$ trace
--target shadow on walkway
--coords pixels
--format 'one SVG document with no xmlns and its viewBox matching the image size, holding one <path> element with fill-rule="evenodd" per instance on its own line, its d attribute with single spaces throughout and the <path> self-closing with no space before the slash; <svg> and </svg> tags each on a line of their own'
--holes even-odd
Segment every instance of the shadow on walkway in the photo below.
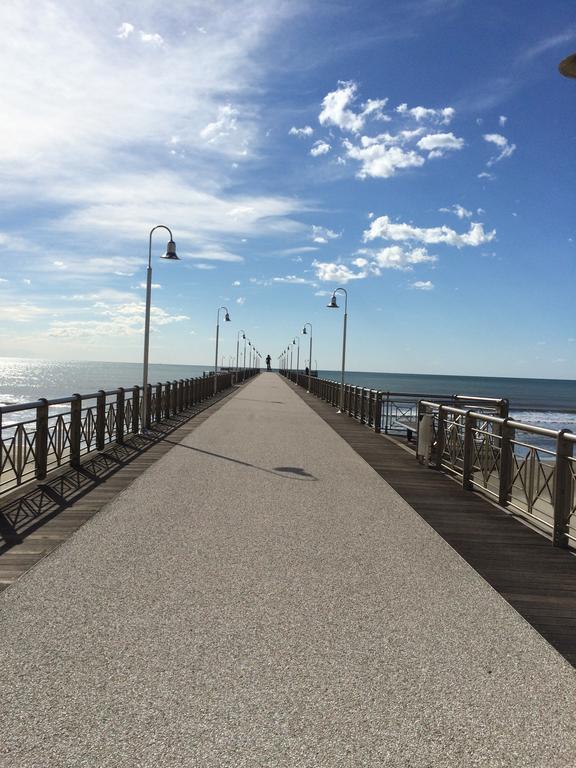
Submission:
<svg viewBox="0 0 576 768">
<path fill-rule="evenodd" d="M 316 477 L 306 472 L 303 468 L 293 467 L 278 467 L 271 470 L 264 467 L 262 467 L 234 458 L 195 447 L 169 441 L 165 441 L 170 443 L 175 447 L 182 448 L 217 458 L 254 469 L 263 472 L 287 479 L 310 481 L 317 481 Z M 295 475 L 292 477 L 286 477 L 286 474 Z"/>
</svg>

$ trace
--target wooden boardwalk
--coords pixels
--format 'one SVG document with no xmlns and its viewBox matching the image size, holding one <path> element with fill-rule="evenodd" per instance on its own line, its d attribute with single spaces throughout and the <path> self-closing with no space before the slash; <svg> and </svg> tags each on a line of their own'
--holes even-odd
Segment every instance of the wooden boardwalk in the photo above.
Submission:
<svg viewBox="0 0 576 768">
<path fill-rule="evenodd" d="M 445 474 L 420 465 L 413 454 L 391 438 L 375 433 L 351 417 L 337 414 L 336 409 L 296 386 L 295 391 L 383 478 L 406 500 L 431 527 L 435 530 L 559 652 L 576 668 L 576 557 L 568 551 L 553 547 L 550 541 L 493 504 L 479 494 L 463 490 L 459 484 Z"/>
<path fill-rule="evenodd" d="M 132 435 L 121 445 L 112 444 L 104 451 L 85 458 L 80 469 L 65 468 L 53 473 L 42 483 L 30 483 L 0 499 L 0 592 L 66 540 L 106 504 L 114 499 L 148 468 L 206 420 L 228 396 L 238 391 L 237 386 L 153 426 L 151 436 Z"/>
</svg>

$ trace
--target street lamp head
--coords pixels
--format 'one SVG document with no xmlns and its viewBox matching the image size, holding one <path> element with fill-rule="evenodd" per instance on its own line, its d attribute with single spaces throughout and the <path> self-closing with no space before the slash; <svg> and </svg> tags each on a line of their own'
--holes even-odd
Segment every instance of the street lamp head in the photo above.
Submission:
<svg viewBox="0 0 576 768">
<path fill-rule="evenodd" d="M 167 245 L 166 253 L 161 256 L 161 258 L 169 260 L 180 260 L 176 252 L 176 245 L 174 241 L 170 240 Z"/>
<path fill-rule="evenodd" d="M 228 312 L 226 312 L 225 316 L 225 320 L 226 322 L 230 322 L 230 320 L 231 320 Z"/>
<path fill-rule="evenodd" d="M 329 308 L 339 308 L 337 302 L 335 293 L 333 293 L 330 302 L 327 306 Z"/>
<path fill-rule="evenodd" d="M 558 67 L 561 74 L 566 77 L 572 78 L 576 78 L 576 54 L 572 54 L 561 61 Z"/>
<path fill-rule="evenodd" d="M 304 327 L 302 331 L 302 334 L 306 335 L 307 334 L 306 327 Z"/>
</svg>

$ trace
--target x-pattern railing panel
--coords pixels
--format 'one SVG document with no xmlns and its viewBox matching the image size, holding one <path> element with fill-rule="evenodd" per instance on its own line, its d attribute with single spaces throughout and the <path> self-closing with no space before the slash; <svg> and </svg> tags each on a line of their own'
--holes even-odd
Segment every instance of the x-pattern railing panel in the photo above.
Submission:
<svg viewBox="0 0 576 768">
<path fill-rule="evenodd" d="M 547 518 L 552 519 L 554 499 L 555 464 L 548 461 L 543 460 L 542 456 L 548 458 L 552 456 L 551 452 L 540 448 L 512 441 L 514 451 L 511 477 L 510 494 L 513 503 L 518 504 L 523 502 L 529 514 L 537 512 Z M 518 449 L 524 450 L 524 455 L 518 453 Z"/>
<path fill-rule="evenodd" d="M 84 410 L 81 425 L 81 438 L 82 444 L 86 451 L 90 451 L 96 439 L 96 419 L 93 406 Z"/>
<path fill-rule="evenodd" d="M 133 406 L 133 402 L 132 398 L 130 398 L 125 400 L 124 421 L 125 428 L 127 432 L 132 432 L 132 420 Z"/>
<path fill-rule="evenodd" d="M 14 485 L 20 485 L 26 478 L 34 473 L 35 449 L 35 428 L 28 429 L 28 424 L 22 423 L 15 426 L 11 437 L 2 440 L 2 448 L 0 462 L 0 478 L 8 477 L 8 481 L 12 481 Z"/>
<path fill-rule="evenodd" d="M 114 436 L 116 429 L 116 407 L 114 401 L 107 404 L 105 427 L 106 436 L 108 437 L 108 442 L 112 440 Z"/>
<path fill-rule="evenodd" d="M 484 429 L 475 429 L 473 432 L 473 451 L 472 464 L 473 470 L 481 473 L 484 486 L 487 487 L 489 482 L 493 476 L 499 476 L 501 453 L 500 446 L 498 445 L 499 437 L 491 432 Z"/>
<path fill-rule="evenodd" d="M 51 466 L 55 465 L 60 466 L 64 458 L 68 455 L 70 448 L 70 427 L 69 414 L 58 414 L 48 429 L 48 465 Z"/>
<path fill-rule="evenodd" d="M 459 415 L 454 418 L 448 418 L 444 420 L 444 432 L 445 436 L 443 457 L 447 460 L 448 465 L 455 469 L 461 469 L 464 458 L 464 425 Z"/>
</svg>

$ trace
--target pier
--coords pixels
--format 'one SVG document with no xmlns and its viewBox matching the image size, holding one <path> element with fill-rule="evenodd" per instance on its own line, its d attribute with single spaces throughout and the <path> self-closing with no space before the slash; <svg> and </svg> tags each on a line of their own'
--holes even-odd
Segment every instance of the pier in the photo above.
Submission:
<svg viewBox="0 0 576 768">
<path fill-rule="evenodd" d="M 158 430 L 147 451 L 134 448 L 142 467 L 129 462 L 66 507 L 73 517 L 75 504 L 86 505 L 92 494 L 112 490 L 75 533 L 0 594 L 3 741 L 0 747 L 1 766 L 310 766 L 573 766 L 576 746 L 572 710 L 575 694 L 576 565 L 572 554 L 442 473 L 416 462 L 414 453 L 368 426 L 377 415 L 369 401 L 347 399 L 353 419 L 275 373 L 265 373 L 234 387 L 225 387 L 210 407 L 195 409 L 184 393 L 169 414 L 175 422 Z M 0 575 L 3 559 L 47 528 L 42 526 L 0 555 Z"/>
</svg>

